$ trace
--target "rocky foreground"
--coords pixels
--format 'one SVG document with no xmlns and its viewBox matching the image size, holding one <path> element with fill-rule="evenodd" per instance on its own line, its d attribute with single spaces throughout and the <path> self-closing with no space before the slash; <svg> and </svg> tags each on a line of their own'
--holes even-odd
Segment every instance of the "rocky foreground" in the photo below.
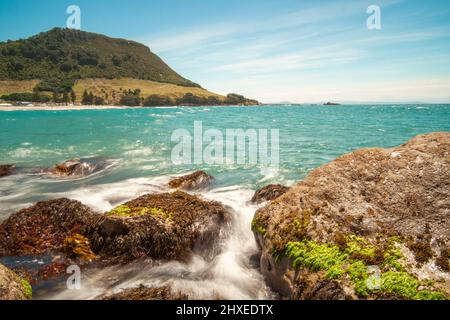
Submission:
<svg viewBox="0 0 450 320">
<path fill-rule="evenodd" d="M 305 180 L 292 187 L 288 192 L 257 211 L 252 227 L 262 252 L 260 268 L 268 283 L 283 299 L 444 299 L 449 297 L 450 199 L 450 133 L 434 133 L 417 137 L 400 147 L 389 149 L 363 149 L 341 157 L 330 163 L 311 172 Z"/>
<path fill-rule="evenodd" d="M 193 252 L 211 260 L 218 252 L 220 241 L 227 233 L 231 217 L 229 208 L 217 202 L 205 200 L 199 197 L 180 191 L 170 193 L 145 195 L 118 206 L 109 212 L 102 213 L 94 212 L 88 207 L 78 201 L 67 199 L 58 199 L 40 202 L 30 207 L 13 214 L 0 225 L 0 258 L 15 257 L 51 257 L 51 262 L 40 267 L 27 270 L 16 270 L 21 276 L 0 265 L 0 299 L 21 299 L 20 290 L 29 281 L 34 284 L 66 275 L 67 266 L 75 264 L 83 268 L 100 268 L 112 265 L 119 265 L 137 261 L 163 261 L 172 260 L 187 261 Z M 109 299 L 144 299 L 181 298 L 186 296 L 180 293 L 171 294 L 170 288 L 142 288 L 127 291 Z M 190 184 L 195 185 L 199 175 L 195 175 L 182 181 L 192 180 Z M 11 292 L 3 291 L 11 285 Z"/>
<path fill-rule="evenodd" d="M 270 287 L 283 299 L 448 299 L 450 295 L 450 274 L 449 265 L 450 243 L 450 133 L 435 133 L 414 138 L 404 145 L 390 149 L 363 149 L 341 157 L 326 165 L 313 171 L 301 182 L 290 188 L 279 185 L 269 185 L 257 191 L 250 202 L 263 205 L 256 213 L 251 227 L 261 250 L 260 269 Z M 97 268 L 143 261 L 187 261 L 193 252 L 211 260 L 220 252 L 220 243 L 227 235 L 232 217 L 230 209 L 221 204 L 185 192 L 208 188 L 215 179 L 202 171 L 171 180 L 167 187 L 179 190 L 169 193 L 145 195 L 120 205 L 108 212 L 98 213 L 78 201 L 63 199 L 44 201 L 13 214 L 0 225 L 0 258 L 28 256 L 36 257 L 51 256 L 51 262 L 33 270 L 9 270 L 0 264 L 0 299 L 31 299 L 31 284 L 64 276 L 68 265 L 76 264 L 83 268 Z M 140 286 L 97 299 L 122 300 L 189 299 L 183 292 L 173 292 L 168 286 L 153 288 Z M 98 168 L 95 164 L 87 167 L 83 161 L 70 160 L 47 172 L 57 177 L 76 177 L 94 172 L 85 168 Z"/>
</svg>

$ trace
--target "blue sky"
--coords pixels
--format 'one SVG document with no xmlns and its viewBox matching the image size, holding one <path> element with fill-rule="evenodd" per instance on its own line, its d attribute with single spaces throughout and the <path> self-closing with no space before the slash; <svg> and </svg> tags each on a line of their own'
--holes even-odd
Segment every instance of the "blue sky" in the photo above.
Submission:
<svg viewBox="0 0 450 320">
<path fill-rule="evenodd" d="M 334 1 L 278 0 L 133 0 L 126 1 L 110 0 L 83 1 L 46 0 L 0 0 L 0 40 L 24 38 L 56 26 L 65 27 L 67 17 L 66 8 L 73 3 L 81 8 L 81 26 L 82 30 L 135 40 L 147 45 L 179 73 L 210 90 L 220 93 L 237 92 L 264 102 L 313 102 L 336 101 L 349 102 L 450 102 L 450 0 L 423 1 L 417 0 L 338 0 Z M 373 3 L 381 7 L 381 30 L 367 30 L 367 7 Z"/>
</svg>

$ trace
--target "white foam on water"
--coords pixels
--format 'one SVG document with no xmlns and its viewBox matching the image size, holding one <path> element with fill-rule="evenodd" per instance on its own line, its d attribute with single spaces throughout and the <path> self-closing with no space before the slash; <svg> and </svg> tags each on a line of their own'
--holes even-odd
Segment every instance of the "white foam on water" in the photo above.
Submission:
<svg viewBox="0 0 450 320">
<path fill-rule="evenodd" d="M 32 157 L 38 158 L 44 156 L 52 155 L 53 156 L 58 155 L 62 155 L 63 151 L 62 150 L 54 149 L 47 149 L 35 147 L 20 147 L 8 152 L 8 156 L 14 159 L 34 158 Z"/>
<path fill-rule="evenodd" d="M 150 155 L 154 153 L 154 150 L 150 147 L 141 147 L 136 149 L 130 150 L 125 152 L 124 155 L 131 156 L 146 156 Z"/>
<path fill-rule="evenodd" d="M 65 197 L 70 199 L 77 200 L 87 205 L 96 211 L 101 212 L 108 211 L 119 204 L 148 193 L 160 193 L 168 190 L 165 186 L 168 181 L 168 177 L 157 177 L 155 178 L 135 178 L 113 183 L 93 185 L 76 189 L 58 194 L 56 193 L 48 194 L 53 198 Z"/>
<path fill-rule="evenodd" d="M 270 180 L 272 180 L 278 177 L 280 173 L 280 171 L 278 168 L 268 167 L 266 168 L 261 168 L 261 175 L 263 175 L 263 177 L 257 182 L 264 182 Z"/>
</svg>

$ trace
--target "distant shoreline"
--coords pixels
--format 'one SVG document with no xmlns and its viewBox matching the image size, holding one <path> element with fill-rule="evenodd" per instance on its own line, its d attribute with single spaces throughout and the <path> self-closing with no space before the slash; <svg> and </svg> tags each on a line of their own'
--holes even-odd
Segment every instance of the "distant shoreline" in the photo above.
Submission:
<svg viewBox="0 0 450 320">
<path fill-rule="evenodd" d="M 7 106 L 0 106 L 0 111 L 51 111 L 90 110 L 100 110 L 123 109 L 173 109 L 183 107 L 195 108 L 202 107 L 254 107 L 263 106 L 262 105 L 188 105 L 166 106 L 126 106 L 104 105 L 82 105 L 60 106 L 13 106 L 15 105 Z"/>
<path fill-rule="evenodd" d="M 0 111 L 57 111 L 80 110 L 97 110 L 118 109 L 141 108 L 143 107 L 114 106 L 91 106 L 85 105 L 87 106 L 0 106 Z"/>
<path fill-rule="evenodd" d="M 276 106 L 331 106 L 324 104 L 310 104 L 306 103 L 294 104 L 278 104 L 245 105 L 194 105 L 164 106 L 127 106 L 105 105 L 100 106 L 96 105 L 49 106 L 4 106 L 0 105 L 0 112 L 5 111 L 5 112 L 12 111 L 68 111 L 72 110 L 76 111 L 85 110 L 103 110 L 126 109 L 173 109 L 185 107 L 193 108 L 210 107 L 253 107 Z M 449 103 L 423 103 L 417 104 L 403 103 L 391 104 L 394 105 L 419 105 L 417 106 L 425 105 L 448 105 Z M 359 104 L 362 105 L 385 106 L 390 104 Z M 344 106 L 359 105 L 357 104 L 342 104 Z M 336 106 L 342 106 L 341 104 Z"/>
</svg>

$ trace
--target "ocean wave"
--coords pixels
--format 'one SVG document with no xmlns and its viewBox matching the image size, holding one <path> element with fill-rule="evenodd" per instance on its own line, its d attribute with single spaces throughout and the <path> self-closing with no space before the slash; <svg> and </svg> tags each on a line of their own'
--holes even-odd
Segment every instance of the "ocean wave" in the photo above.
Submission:
<svg viewBox="0 0 450 320">
<path fill-rule="evenodd" d="M 129 150 L 124 153 L 124 155 L 131 156 L 148 156 L 154 153 L 154 150 L 150 147 L 140 147 L 140 148 Z"/>
<path fill-rule="evenodd" d="M 10 158 L 20 159 L 32 157 L 38 157 L 52 155 L 60 155 L 64 154 L 62 150 L 56 149 L 46 149 L 35 147 L 28 148 L 20 147 L 18 148 L 13 150 L 9 152 L 8 151 L 8 156 L 12 157 Z"/>
<path fill-rule="evenodd" d="M 172 114 L 157 114 L 153 113 L 148 115 L 151 117 L 164 119 L 169 118 L 175 118 L 176 116 Z"/>
</svg>

